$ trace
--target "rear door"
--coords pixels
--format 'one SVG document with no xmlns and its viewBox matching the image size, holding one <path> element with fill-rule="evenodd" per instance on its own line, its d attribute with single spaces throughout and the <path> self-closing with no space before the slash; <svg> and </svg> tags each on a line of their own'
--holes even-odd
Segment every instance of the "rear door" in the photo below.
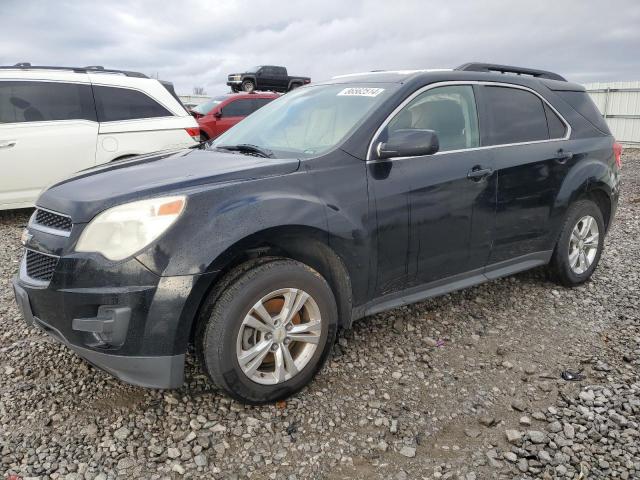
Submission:
<svg viewBox="0 0 640 480">
<path fill-rule="evenodd" d="M 77 171 L 94 165 L 98 127 L 95 108 L 90 84 L 31 80 L 0 80 L 0 167 L 2 171 L 0 178 L 0 208 L 16 208 L 33 204 L 42 189 L 53 182 L 63 179 Z"/>
<path fill-rule="evenodd" d="M 550 215 L 564 177 L 575 160 L 567 149 L 565 139 L 569 133 L 569 126 L 544 99 L 533 91 L 523 87 L 497 84 L 480 86 L 487 117 L 488 129 L 486 143 L 493 146 L 491 150 L 495 167 L 498 173 L 497 206 L 492 248 L 489 264 L 528 260 L 542 262 L 553 246 Z"/>
<path fill-rule="evenodd" d="M 100 164 L 122 157 L 175 148 L 190 146 L 193 142 L 185 130 L 186 126 L 190 126 L 196 121 L 184 112 L 183 116 L 175 115 L 153 98 L 140 90 L 118 86 L 99 85 L 94 83 L 93 88 L 98 119 L 100 123 L 96 159 L 96 163 Z"/>
</svg>

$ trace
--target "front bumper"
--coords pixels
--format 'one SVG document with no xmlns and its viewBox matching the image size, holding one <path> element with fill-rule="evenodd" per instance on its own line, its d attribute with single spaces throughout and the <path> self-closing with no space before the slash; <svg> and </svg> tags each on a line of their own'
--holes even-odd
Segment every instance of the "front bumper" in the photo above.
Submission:
<svg viewBox="0 0 640 480">
<path fill-rule="evenodd" d="M 97 367 L 126 382 L 145 387 L 162 388 L 178 388 L 183 382 L 185 356 L 193 319 L 201 296 L 196 294 L 205 275 L 162 277 L 151 272 L 135 259 L 118 264 L 107 263 L 97 258 L 71 258 L 62 256 L 59 261 L 51 281 L 45 284 L 32 282 L 22 267 L 13 281 L 16 300 L 27 323 L 39 327 Z"/>
<path fill-rule="evenodd" d="M 119 355 L 97 351 L 71 343 L 58 329 L 37 317 L 33 314 L 28 293 L 20 284 L 17 277 L 12 280 L 17 303 L 27 324 L 38 327 L 68 347 L 91 364 L 121 380 L 139 386 L 157 388 L 176 388 L 182 385 L 185 359 L 185 354 L 162 356 L 137 356 Z"/>
</svg>

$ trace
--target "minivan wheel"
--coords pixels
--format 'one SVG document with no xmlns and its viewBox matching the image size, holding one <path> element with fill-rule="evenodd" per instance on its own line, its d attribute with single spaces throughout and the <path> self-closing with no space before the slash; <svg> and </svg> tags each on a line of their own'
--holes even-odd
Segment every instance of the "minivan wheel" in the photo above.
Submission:
<svg viewBox="0 0 640 480">
<path fill-rule="evenodd" d="M 253 81 L 251 80 L 244 80 L 242 83 L 242 90 L 245 92 L 250 93 L 254 91 L 255 89 L 255 85 Z"/>
<path fill-rule="evenodd" d="M 594 202 L 587 200 L 582 200 L 575 203 L 570 207 L 550 263 L 550 274 L 559 283 L 565 286 L 572 287 L 583 283 L 591 277 L 599 261 L 603 249 L 605 229 L 602 213 Z"/>
<path fill-rule="evenodd" d="M 273 259 L 240 272 L 226 286 L 205 308 L 201 319 L 202 325 L 197 339 L 204 368 L 214 383 L 235 399 L 246 403 L 257 404 L 271 402 L 290 396 L 308 384 L 322 366 L 330 351 L 337 331 L 337 307 L 333 293 L 324 278 L 314 270 L 299 262 L 286 259 Z"/>
</svg>

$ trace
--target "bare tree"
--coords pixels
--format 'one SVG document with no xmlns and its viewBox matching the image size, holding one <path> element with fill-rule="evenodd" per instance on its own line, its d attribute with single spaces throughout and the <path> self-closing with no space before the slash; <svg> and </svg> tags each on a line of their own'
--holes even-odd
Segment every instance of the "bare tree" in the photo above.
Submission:
<svg viewBox="0 0 640 480">
<path fill-rule="evenodd" d="M 193 95 L 197 95 L 202 96 L 206 95 L 206 91 L 205 91 L 204 87 L 195 86 L 194 88 L 193 86 Z"/>
</svg>

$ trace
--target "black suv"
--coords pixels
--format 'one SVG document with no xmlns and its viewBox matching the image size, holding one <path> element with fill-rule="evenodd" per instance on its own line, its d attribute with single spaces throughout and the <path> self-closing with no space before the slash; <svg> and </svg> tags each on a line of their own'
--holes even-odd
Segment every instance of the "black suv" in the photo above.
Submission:
<svg viewBox="0 0 640 480">
<path fill-rule="evenodd" d="M 451 71 L 379 72 L 346 76 L 299 89 L 272 102 L 202 148 L 143 156 L 87 170 L 44 191 L 22 240 L 27 249 L 13 286 L 27 322 L 39 326 L 92 363 L 127 382 L 150 387 L 172 388 L 182 385 L 185 355 L 192 342 L 213 382 L 241 402 L 260 403 L 286 397 L 309 383 L 328 356 L 338 328 L 348 328 L 355 319 L 542 265 L 564 286 L 585 283 L 596 267 L 618 203 L 620 150 L 583 88 L 549 72 L 484 64 L 468 64 Z"/>
<path fill-rule="evenodd" d="M 311 79 L 309 77 L 289 76 L 286 68 L 281 66 L 274 66 L 264 65 L 254 67 L 249 69 L 243 73 L 235 73 L 228 75 L 227 85 L 230 86 L 233 92 L 237 92 L 242 91 L 250 93 L 256 90 L 267 90 L 284 93 L 310 83 Z"/>
</svg>

